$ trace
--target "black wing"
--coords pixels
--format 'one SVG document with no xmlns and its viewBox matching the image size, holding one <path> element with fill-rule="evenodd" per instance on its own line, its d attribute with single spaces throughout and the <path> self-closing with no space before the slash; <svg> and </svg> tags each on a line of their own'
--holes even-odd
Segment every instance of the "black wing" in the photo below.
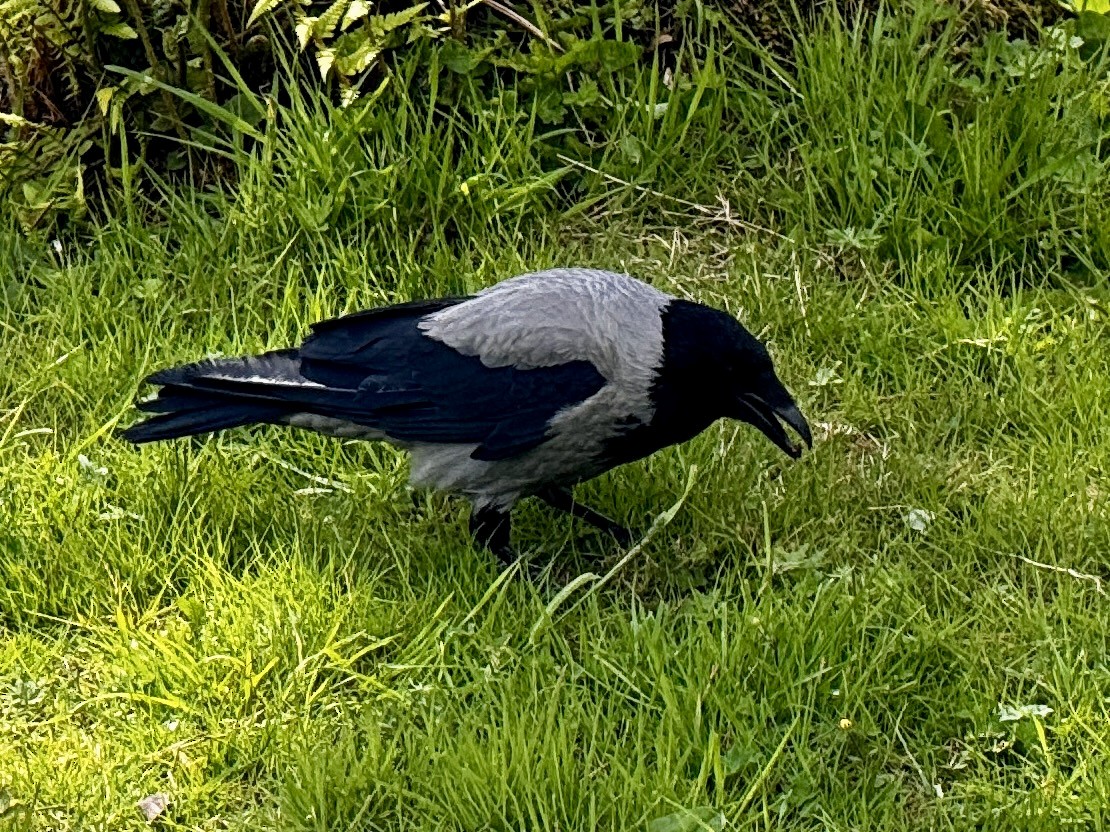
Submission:
<svg viewBox="0 0 1110 832">
<path fill-rule="evenodd" d="M 465 300 L 457 298 L 410 303 L 363 312 L 319 323 L 299 350 L 282 350 L 246 358 L 209 360 L 157 372 L 147 380 L 162 387 L 157 398 L 139 404 L 140 409 L 157 415 L 124 431 L 125 438 L 137 443 L 187 436 L 258 422 L 283 422 L 290 414 L 307 412 L 360 424 L 401 442 L 475 443 L 474 459 L 491 460 L 510 458 L 542 443 L 555 414 L 594 395 L 606 382 L 590 362 L 578 361 L 537 369 L 492 368 L 424 335 L 418 328 L 421 317 Z"/>
<path fill-rule="evenodd" d="M 454 298 L 435 301 L 420 301 L 338 318 L 317 324 L 298 352 L 302 377 L 324 386 L 323 390 L 304 390 L 301 395 L 317 395 L 310 411 L 347 420 L 379 430 L 399 442 L 476 443 L 475 459 L 494 460 L 515 456 L 541 443 L 555 414 L 596 394 L 606 381 L 592 364 L 582 360 L 544 368 L 487 367 L 478 357 L 466 356 L 426 336 L 417 328 L 421 317 L 466 299 Z"/>
</svg>

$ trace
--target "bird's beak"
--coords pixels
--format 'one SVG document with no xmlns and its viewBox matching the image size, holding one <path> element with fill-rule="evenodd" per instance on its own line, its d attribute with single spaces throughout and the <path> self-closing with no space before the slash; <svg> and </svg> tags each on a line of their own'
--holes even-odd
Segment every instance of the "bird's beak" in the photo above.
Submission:
<svg viewBox="0 0 1110 832">
<path fill-rule="evenodd" d="M 780 420 L 795 431 L 806 446 L 812 448 L 812 435 L 808 423 L 786 391 L 782 388 L 781 392 L 769 399 L 750 393 L 738 397 L 737 402 L 740 406 L 739 418 L 752 424 L 762 432 L 776 445 L 792 458 L 797 459 L 802 453 L 801 446 L 791 441 Z"/>
</svg>

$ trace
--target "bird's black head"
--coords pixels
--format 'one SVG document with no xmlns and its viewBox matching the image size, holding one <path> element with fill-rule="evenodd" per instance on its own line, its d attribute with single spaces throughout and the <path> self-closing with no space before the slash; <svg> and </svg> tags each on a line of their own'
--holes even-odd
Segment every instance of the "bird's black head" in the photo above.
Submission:
<svg viewBox="0 0 1110 832">
<path fill-rule="evenodd" d="M 665 385 L 667 398 L 676 400 L 674 405 L 690 417 L 701 419 L 705 424 L 722 417 L 738 419 L 753 425 L 793 459 L 801 455 L 801 447 L 790 440 L 782 423 L 793 429 L 808 447 L 813 445 L 810 429 L 790 394 L 778 378 L 766 347 L 730 315 L 710 307 L 682 300 L 674 300 L 663 311 L 664 358 L 657 382 L 657 392 Z"/>
</svg>

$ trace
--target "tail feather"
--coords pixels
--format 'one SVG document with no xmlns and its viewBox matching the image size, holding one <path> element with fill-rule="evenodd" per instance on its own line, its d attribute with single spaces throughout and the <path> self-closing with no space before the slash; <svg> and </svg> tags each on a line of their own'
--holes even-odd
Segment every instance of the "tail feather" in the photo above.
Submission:
<svg viewBox="0 0 1110 832">
<path fill-rule="evenodd" d="M 139 444 L 209 433 L 250 424 L 272 421 L 288 412 L 285 408 L 274 406 L 267 408 L 254 403 L 236 403 L 229 399 L 226 404 L 198 409 L 162 413 L 135 425 L 121 432 L 119 436 L 134 444 Z"/>
<path fill-rule="evenodd" d="M 297 409 L 294 403 L 285 401 L 279 390 L 312 384 L 299 375 L 299 361 L 294 351 L 278 351 L 250 358 L 214 359 L 159 371 L 148 377 L 146 382 L 163 386 L 157 396 L 139 403 L 137 409 L 157 415 L 120 432 L 121 437 L 135 444 L 178 438 L 214 432 L 248 424 L 273 422 Z"/>
<path fill-rule="evenodd" d="M 299 370 L 300 361 L 296 350 L 276 350 L 256 356 L 231 358 L 214 358 L 160 370 L 147 377 L 145 383 L 167 386 L 172 385 L 188 386 L 200 380 L 211 378 L 235 378 L 243 380 L 254 378 L 271 382 L 304 382 Z"/>
<path fill-rule="evenodd" d="M 149 413 L 165 414 L 183 411 L 195 411 L 207 408 L 219 407 L 227 404 L 229 400 L 228 396 L 220 393 L 207 393 L 174 385 L 165 387 L 160 391 L 156 397 L 137 402 L 135 406 L 138 410 Z"/>
</svg>

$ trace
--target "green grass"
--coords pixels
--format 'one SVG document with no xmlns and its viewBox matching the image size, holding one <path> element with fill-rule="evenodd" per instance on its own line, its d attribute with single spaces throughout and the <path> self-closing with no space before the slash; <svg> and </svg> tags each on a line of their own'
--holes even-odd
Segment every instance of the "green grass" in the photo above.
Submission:
<svg viewBox="0 0 1110 832">
<path fill-rule="evenodd" d="M 1047 272 L 1077 274 L 1088 280 L 1106 270 L 1108 249 L 1104 211 L 1108 196 L 1102 177 L 1107 151 L 1106 109 L 1107 69 L 1101 49 L 1084 59 L 1074 44 L 1074 29 L 1047 32 L 1037 47 L 993 33 L 977 42 L 961 45 L 958 15 L 952 4 L 926 4 L 913 14 L 880 13 L 848 23 L 828 14 L 814 34 L 800 40 L 792 70 L 771 64 L 775 71 L 740 82 L 747 106 L 739 115 L 749 138 L 739 174 L 762 199 L 752 210 L 771 208 L 778 225 L 830 242 L 904 261 L 943 251 L 957 267 L 991 270 L 1003 264 L 1025 280 L 1043 281 Z"/>
<path fill-rule="evenodd" d="M 953 246 L 856 244 L 825 232 L 860 224 L 827 200 L 845 181 L 828 167 L 805 168 L 789 213 L 772 186 L 798 176 L 797 158 L 763 155 L 752 131 L 713 137 L 713 156 L 698 157 L 699 123 L 663 136 L 679 158 L 642 181 L 607 156 L 607 174 L 677 196 L 713 190 L 790 237 L 746 230 L 723 214 L 564 170 L 554 190 L 525 112 L 431 119 L 436 105 L 413 96 L 394 120 L 303 103 L 251 158 L 232 150 L 243 184 L 223 195 L 165 190 L 158 205 L 134 199 L 84 239 L 3 239 L 0 459 L 0 825 L 16 830 L 147 829 L 136 801 L 162 791 L 171 802 L 157 824 L 166 829 L 721 829 L 1090 829 L 1102 829 L 1110 794 L 1108 519 L 1110 294 L 1075 263 L 1101 257 L 1070 225 L 1030 258 L 1023 246 L 1041 232 L 1016 223 L 998 232 L 1019 247 L 994 257 L 950 232 Z M 578 575 L 607 572 L 624 554 L 589 531 L 530 503 L 518 510 L 517 544 L 552 569 L 538 584 L 505 574 L 467 542 L 464 505 L 406 488 L 405 457 L 387 448 L 271 429 L 133 450 L 110 435 L 129 421 L 142 375 L 176 361 L 287 345 L 315 320 L 365 305 L 474 289 L 527 269 L 570 263 L 627 270 L 666 290 L 730 309 L 766 340 L 816 430 L 815 451 L 793 464 L 751 429 L 731 424 L 580 487 L 581 498 L 641 530 L 674 505 L 678 511 L 604 587 Z M 719 118 L 736 118 L 743 93 L 770 109 L 766 121 L 830 142 L 857 94 L 847 89 L 820 119 L 766 93 L 766 80 L 740 88 Z M 906 190 L 921 215 L 943 210 L 944 176 Z M 794 71 L 799 78 L 849 34 L 836 27 L 806 43 L 817 53 Z M 1057 189 L 1042 198 L 1057 218 L 1096 222 Z M 893 212 L 901 197 L 881 189 L 872 198 Z M 1090 70 L 1065 65 L 1060 86 Z M 873 52 L 877 67 L 901 53 Z M 879 132 L 871 151 L 892 153 Z"/>
</svg>

